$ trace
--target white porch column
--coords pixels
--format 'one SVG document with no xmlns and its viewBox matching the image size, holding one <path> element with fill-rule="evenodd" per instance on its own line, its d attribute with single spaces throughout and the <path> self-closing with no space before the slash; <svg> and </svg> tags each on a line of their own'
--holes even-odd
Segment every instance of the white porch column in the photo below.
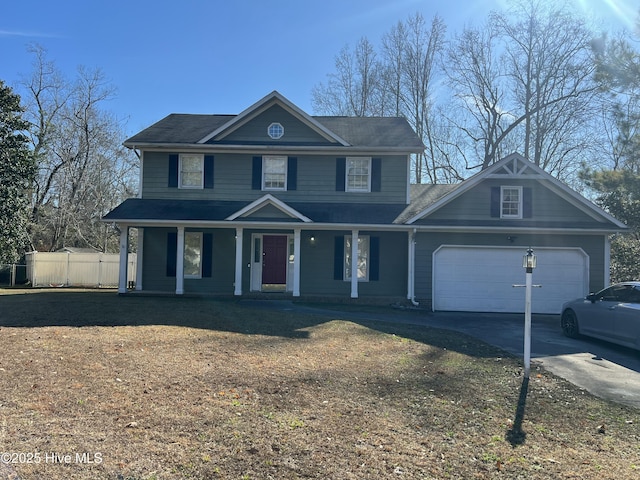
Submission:
<svg viewBox="0 0 640 480">
<path fill-rule="evenodd" d="M 293 278 L 293 297 L 300 297 L 300 267 L 301 261 L 300 257 L 301 245 L 301 229 L 294 229 L 294 255 Z"/>
<path fill-rule="evenodd" d="M 143 288 L 142 282 L 143 264 L 143 258 L 144 232 L 144 228 L 139 227 L 138 230 L 137 244 L 136 263 L 136 268 L 135 289 L 140 292 Z"/>
<path fill-rule="evenodd" d="M 358 230 L 352 230 L 351 249 L 351 298 L 358 298 L 358 261 L 359 257 L 358 252 Z"/>
<path fill-rule="evenodd" d="M 234 295 L 238 296 L 242 295 L 242 257 L 243 235 L 243 228 L 238 227 L 236 230 L 236 240 L 235 263 L 235 282 Z"/>
<path fill-rule="evenodd" d="M 176 256 L 176 294 L 181 296 L 184 292 L 184 227 L 180 225 L 177 229 L 177 249 Z"/>
<path fill-rule="evenodd" d="M 119 260 L 119 272 L 118 293 L 126 293 L 127 289 L 128 256 L 128 239 L 129 225 L 120 225 Z"/>
<path fill-rule="evenodd" d="M 410 231 L 408 234 L 408 284 L 407 299 L 413 300 L 415 293 L 415 232 Z"/>
</svg>

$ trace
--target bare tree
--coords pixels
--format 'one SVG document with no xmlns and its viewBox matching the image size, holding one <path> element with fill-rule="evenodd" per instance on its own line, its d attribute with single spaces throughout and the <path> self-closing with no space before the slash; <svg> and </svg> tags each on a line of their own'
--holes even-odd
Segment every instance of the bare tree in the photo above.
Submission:
<svg viewBox="0 0 640 480">
<path fill-rule="evenodd" d="M 426 148 L 426 154 L 417 155 L 415 174 L 417 184 L 422 182 L 423 169 L 430 182 L 435 183 L 438 178 L 438 171 L 441 167 L 438 163 L 438 153 L 434 131 L 434 86 L 439 56 L 443 50 L 446 27 L 441 18 L 435 15 L 429 27 L 420 13 L 408 19 L 405 25 L 406 37 L 401 65 L 401 98 L 405 115 L 425 144 Z"/>
<path fill-rule="evenodd" d="M 27 118 L 31 124 L 31 141 L 38 165 L 38 174 L 33 186 L 31 240 L 33 249 L 54 250 L 64 246 L 91 246 L 102 251 L 113 250 L 117 244 L 117 234 L 111 226 L 100 223 L 100 217 L 133 192 L 136 180 L 137 161 L 121 145 L 123 134 L 120 122 L 100 107 L 115 94 L 100 70 L 79 69 L 75 82 L 67 81 L 47 58 L 43 48 L 31 47 L 35 57 L 33 73 L 22 84 L 26 92 Z"/>
<path fill-rule="evenodd" d="M 486 26 L 481 29 L 466 29 L 450 49 L 448 71 L 450 80 L 460 104 L 474 121 L 470 124 L 459 124 L 475 147 L 475 153 L 482 169 L 486 168 L 506 153 L 518 150 L 539 166 L 560 176 L 567 171 L 569 164 L 579 164 L 589 138 L 586 134 L 588 119 L 598 87 L 593 80 L 595 67 L 590 49 L 592 35 L 581 18 L 577 17 L 564 6 L 536 0 L 516 0 L 508 13 L 492 13 Z"/>
<path fill-rule="evenodd" d="M 336 72 L 328 75 L 329 79 L 326 85 L 321 83 L 312 90 L 312 102 L 314 111 L 325 114 L 337 115 L 362 116 L 380 115 L 382 108 L 379 102 L 380 98 L 380 66 L 377 61 L 375 49 L 366 37 L 362 37 L 352 52 L 349 46 L 344 46 L 335 59 Z"/>
<path fill-rule="evenodd" d="M 514 93 L 513 103 L 519 117 L 514 120 L 522 123 L 523 137 L 522 151 L 531 161 L 547 170 L 558 173 L 567 161 L 575 162 L 575 158 L 585 147 L 584 127 L 593 110 L 593 101 L 598 89 L 597 83 L 593 81 L 595 66 L 591 48 L 592 34 L 581 17 L 577 16 L 560 3 L 551 5 L 540 0 L 518 0 L 513 5 L 513 9 L 507 14 L 492 13 L 491 20 L 502 41 L 504 48 L 505 72 Z"/>
<path fill-rule="evenodd" d="M 477 158 L 483 170 L 502 154 L 502 142 L 510 125 L 513 121 L 513 114 L 508 110 L 507 95 L 502 80 L 504 76 L 496 50 L 496 32 L 488 25 L 477 29 L 467 28 L 452 42 L 448 51 L 446 70 L 450 85 L 462 113 L 450 115 L 450 119 L 465 135 L 473 154 L 462 152 L 468 164 Z M 476 168 L 475 164 L 468 168 Z"/>
</svg>

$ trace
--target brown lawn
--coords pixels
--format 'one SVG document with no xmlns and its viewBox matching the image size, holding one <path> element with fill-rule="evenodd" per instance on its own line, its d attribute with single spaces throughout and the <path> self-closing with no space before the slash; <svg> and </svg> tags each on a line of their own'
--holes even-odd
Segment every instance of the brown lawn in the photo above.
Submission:
<svg viewBox="0 0 640 480">
<path fill-rule="evenodd" d="M 113 292 L 60 290 L 0 290 L 0 451 L 21 479 L 302 479 L 613 479 L 640 478 L 639 411 L 600 400 L 545 371 L 534 368 L 529 386 L 523 390 L 521 362 L 494 348 L 457 333 L 401 325 L 343 320 L 338 312 L 334 318 L 252 309 L 233 301 L 196 298 L 120 297 Z"/>
</svg>

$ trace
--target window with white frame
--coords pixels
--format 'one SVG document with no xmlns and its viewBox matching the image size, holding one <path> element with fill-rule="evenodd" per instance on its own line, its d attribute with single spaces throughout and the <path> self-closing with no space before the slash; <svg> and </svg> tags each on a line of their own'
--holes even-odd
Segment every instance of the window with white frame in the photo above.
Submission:
<svg viewBox="0 0 640 480">
<path fill-rule="evenodd" d="M 263 190 L 286 190 L 287 180 L 287 156 L 263 156 L 263 166 L 262 170 L 263 174 L 263 184 L 262 186 Z"/>
<path fill-rule="evenodd" d="M 179 184 L 180 188 L 203 188 L 204 168 L 204 155 L 200 154 L 180 154 L 179 160 Z"/>
<path fill-rule="evenodd" d="M 201 232 L 185 232 L 184 239 L 184 278 L 202 278 L 202 246 L 203 236 Z"/>
<path fill-rule="evenodd" d="M 356 264 L 358 281 L 369 281 L 369 266 L 370 238 L 367 234 L 362 236 L 358 236 L 358 256 Z M 352 246 L 352 236 L 348 235 L 344 237 L 344 257 L 345 261 L 344 280 L 349 282 L 351 279 L 353 266 L 351 244 Z"/>
<path fill-rule="evenodd" d="M 501 218 L 522 218 L 522 187 L 504 186 L 501 189 Z"/>
<path fill-rule="evenodd" d="M 269 125 L 268 130 L 268 134 L 270 138 L 275 139 L 279 139 L 283 137 L 284 133 L 284 128 L 280 123 L 274 122 Z"/>
<path fill-rule="evenodd" d="M 345 180 L 346 191 L 351 192 L 369 192 L 371 189 L 371 158 L 367 157 L 347 157 L 346 160 L 346 182 Z"/>
</svg>

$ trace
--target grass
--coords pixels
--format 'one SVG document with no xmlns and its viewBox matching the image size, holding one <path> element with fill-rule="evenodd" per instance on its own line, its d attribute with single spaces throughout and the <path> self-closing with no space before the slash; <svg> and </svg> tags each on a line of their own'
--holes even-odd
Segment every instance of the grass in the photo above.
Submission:
<svg viewBox="0 0 640 480">
<path fill-rule="evenodd" d="M 639 411 L 600 400 L 543 370 L 533 369 L 530 383 L 523 382 L 521 362 L 492 347 L 458 333 L 400 325 L 305 315 L 299 313 L 252 309 L 234 302 L 200 298 L 120 297 L 112 292 L 59 290 L 0 290 L 0 451 L 14 453 L 11 464 L 21 479 L 102 479 L 127 480 L 206 479 L 398 479 L 632 479 L 640 475 Z"/>
</svg>

